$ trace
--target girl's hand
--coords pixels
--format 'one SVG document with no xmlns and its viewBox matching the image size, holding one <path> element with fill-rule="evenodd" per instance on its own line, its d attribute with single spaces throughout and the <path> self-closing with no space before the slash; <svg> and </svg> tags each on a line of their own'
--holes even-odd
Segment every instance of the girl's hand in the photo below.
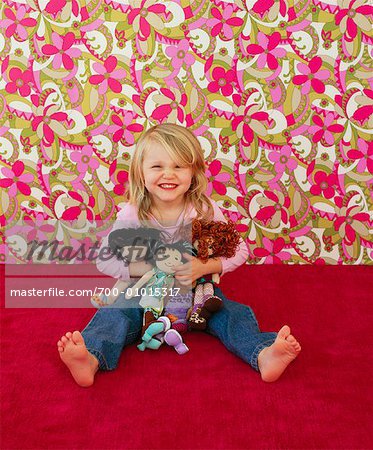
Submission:
<svg viewBox="0 0 373 450">
<path fill-rule="evenodd" d="M 183 257 L 189 261 L 179 266 L 175 266 L 175 278 L 181 285 L 185 286 L 192 285 L 194 281 L 201 277 L 205 274 L 205 265 L 197 258 L 189 254 L 185 253 L 184 252 Z"/>
</svg>

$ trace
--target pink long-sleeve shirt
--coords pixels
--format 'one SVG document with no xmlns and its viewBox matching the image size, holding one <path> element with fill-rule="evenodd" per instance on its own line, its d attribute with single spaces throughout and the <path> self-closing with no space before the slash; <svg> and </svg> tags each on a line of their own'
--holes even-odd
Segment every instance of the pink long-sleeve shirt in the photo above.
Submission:
<svg viewBox="0 0 373 450">
<path fill-rule="evenodd" d="M 125 281 L 130 280 L 129 267 L 119 260 L 114 256 L 109 259 L 98 258 L 96 264 L 99 271 L 111 277 Z M 113 226 L 112 231 L 122 228 L 127 228 L 131 227 L 136 228 L 143 226 L 138 217 L 138 211 L 137 206 L 128 203 L 117 213 L 117 218 Z M 187 210 L 180 215 L 175 225 L 166 227 L 161 225 L 153 215 L 148 225 L 167 233 L 170 237 L 170 242 L 181 226 L 190 224 L 197 215 L 196 210 L 190 206 Z M 248 256 L 248 250 L 244 241 L 240 239 L 239 247 L 234 256 L 230 258 L 221 258 L 222 264 L 222 270 L 221 275 L 234 270 L 245 262 Z M 213 209 L 213 220 L 228 222 L 218 206 L 212 199 L 211 202 Z M 108 240 L 108 236 L 106 236 L 101 243 L 100 249 L 109 247 Z"/>
</svg>

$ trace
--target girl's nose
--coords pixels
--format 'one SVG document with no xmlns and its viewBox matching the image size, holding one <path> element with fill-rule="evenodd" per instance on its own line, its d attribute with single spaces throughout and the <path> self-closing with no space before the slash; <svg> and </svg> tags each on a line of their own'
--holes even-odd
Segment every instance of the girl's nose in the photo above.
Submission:
<svg viewBox="0 0 373 450">
<path fill-rule="evenodd" d="M 163 176 L 167 178 L 172 178 L 174 174 L 174 172 L 172 168 L 165 168 L 163 172 Z"/>
</svg>

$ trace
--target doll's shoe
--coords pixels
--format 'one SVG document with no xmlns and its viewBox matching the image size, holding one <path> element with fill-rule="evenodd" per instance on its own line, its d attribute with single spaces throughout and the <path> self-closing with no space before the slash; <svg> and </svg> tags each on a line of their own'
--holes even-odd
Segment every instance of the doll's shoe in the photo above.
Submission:
<svg viewBox="0 0 373 450">
<path fill-rule="evenodd" d="M 206 319 L 207 321 L 211 316 L 212 314 L 218 311 L 222 308 L 223 304 L 222 300 L 219 297 L 215 296 L 211 296 L 206 299 L 201 308 L 200 316 Z"/>
<path fill-rule="evenodd" d="M 147 348 L 154 350 L 157 350 L 162 344 L 163 343 L 159 340 L 153 338 L 148 342 L 146 342 L 142 341 L 137 347 L 140 351 L 144 351 Z"/>
<path fill-rule="evenodd" d="M 113 304 L 109 302 L 109 301 L 107 296 L 103 294 L 101 295 L 95 295 L 91 297 L 91 303 L 95 308 L 99 309 L 106 306 Z"/>
<path fill-rule="evenodd" d="M 223 304 L 222 300 L 216 296 L 209 296 L 204 302 L 202 306 L 196 308 L 192 313 L 189 319 L 189 325 L 192 330 L 205 330 L 207 327 L 207 322 L 215 312 L 219 311 L 222 308 Z"/>
<path fill-rule="evenodd" d="M 184 344 L 181 336 L 176 330 L 172 329 L 170 329 L 165 333 L 164 338 L 165 342 L 170 346 L 174 347 L 177 353 L 181 355 L 184 354 L 189 351 L 189 348 Z"/>
<path fill-rule="evenodd" d="M 170 321 L 167 317 L 163 316 L 158 318 L 156 322 L 151 323 L 145 331 L 142 337 L 142 341 L 148 342 L 155 336 L 160 333 L 169 330 L 171 326 L 171 322 Z"/>
<path fill-rule="evenodd" d="M 205 330 L 207 327 L 207 322 L 205 318 L 200 315 L 201 311 L 201 308 L 197 308 L 197 310 L 191 314 L 190 318 L 189 318 L 188 322 L 190 329 L 195 330 L 200 330 L 198 331 Z"/>
<path fill-rule="evenodd" d="M 143 321 L 142 332 L 141 330 L 141 335 L 143 335 L 152 322 L 153 324 L 157 319 L 157 315 L 150 309 L 144 311 Z"/>
</svg>

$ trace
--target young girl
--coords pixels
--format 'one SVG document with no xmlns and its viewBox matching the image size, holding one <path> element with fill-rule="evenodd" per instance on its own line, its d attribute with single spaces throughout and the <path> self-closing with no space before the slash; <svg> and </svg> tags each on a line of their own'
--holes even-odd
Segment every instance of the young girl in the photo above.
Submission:
<svg viewBox="0 0 373 450">
<path fill-rule="evenodd" d="M 146 223 L 161 230 L 170 237 L 170 242 L 177 239 L 178 231 L 197 217 L 209 220 L 227 221 L 215 202 L 209 200 L 205 194 L 207 183 L 203 151 L 197 138 L 186 128 L 172 124 L 161 124 L 148 129 L 138 141 L 129 170 L 129 187 L 126 205 L 118 214 L 114 228 L 122 228 L 124 223 L 140 227 Z M 79 385 L 87 387 L 93 384 L 96 372 L 115 369 L 124 346 L 137 342 L 142 329 L 142 310 L 137 299 L 126 300 L 122 294 L 115 304 L 98 310 L 84 330 L 65 333 L 57 344 L 60 356 Z M 278 333 L 260 331 L 254 313 L 249 307 L 226 299 L 220 289 L 216 293 L 223 301 L 223 308 L 209 320 L 207 331 L 220 339 L 227 348 L 259 371 L 263 380 L 269 382 L 277 380 L 302 349 L 290 332 L 290 328 L 285 324 Z M 242 239 L 238 250 L 232 258 L 210 258 L 206 264 L 188 254 L 183 254 L 188 262 L 174 266 L 176 280 L 183 286 L 189 286 L 197 279 L 211 273 L 223 274 L 235 269 L 246 261 L 248 254 L 247 248 Z M 114 256 L 110 259 L 96 262 L 98 269 L 104 273 L 118 279 L 129 281 L 131 277 L 140 277 L 152 268 L 146 261 L 125 265 Z M 101 246 L 108 246 L 106 237 Z"/>
</svg>

